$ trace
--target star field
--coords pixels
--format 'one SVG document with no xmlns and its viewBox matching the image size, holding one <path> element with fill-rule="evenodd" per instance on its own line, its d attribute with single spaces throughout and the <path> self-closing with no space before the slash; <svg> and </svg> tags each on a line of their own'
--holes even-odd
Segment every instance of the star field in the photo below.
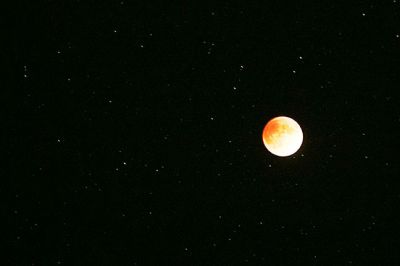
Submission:
<svg viewBox="0 0 400 266">
<path fill-rule="evenodd" d="M 224 1 L 214 3 L 182 1 L 159 3 L 128 1 L 95 2 L 74 0 L 19 4 L 13 35 L 14 82 L 3 91 L 3 165 L 1 174 L 6 182 L 3 190 L 8 198 L 1 204 L 12 227 L 6 241 L 18 254 L 2 260 L 4 265 L 396 265 L 400 262 L 397 211 L 400 201 L 398 143 L 400 116 L 400 103 L 397 91 L 400 79 L 400 1 L 389 1 L 288 3 L 273 1 L 256 3 Z M 269 119 L 281 115 L 292 117 L 301 125 L 304 135 L 303 145 L 297 153 L 287 158 L 276 157 L 266 150 L 262 141 L 262 130 Z"/>
</svg>

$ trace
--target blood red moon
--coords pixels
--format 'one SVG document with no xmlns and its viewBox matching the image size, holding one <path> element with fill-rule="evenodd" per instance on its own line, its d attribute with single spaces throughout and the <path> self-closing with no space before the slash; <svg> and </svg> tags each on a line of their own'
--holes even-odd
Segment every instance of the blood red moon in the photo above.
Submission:
<svg viewBox="0 0 400 266">
<path fill-rule="evenodd" d="M 296 121 L 291 118 L 283 116 L 272 118 L 265 126 L 262 134 L 263 142 L 266 148 L 273 154 L 278 156 L 283 157 L 289 156 L 297 152 L 301 146 L 303 141 L 303 134 L 302 130 L 300 126 Z"/>
</svg>

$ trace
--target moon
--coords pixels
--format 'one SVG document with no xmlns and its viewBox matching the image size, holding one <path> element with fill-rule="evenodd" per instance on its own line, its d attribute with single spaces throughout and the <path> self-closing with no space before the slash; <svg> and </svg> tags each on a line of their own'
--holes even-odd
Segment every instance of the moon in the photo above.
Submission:
<svg viewBox="0 0 400 266">
<path fill-rule="evenodd" d="M 302 144 L 303 140 L 303 134 L 302 130 L 300 126 L 296 121 L 291 118 L 284 116 L 280 116 L 272 119 L 265 126 L 262 134 L 263 142 L 268 151 L 275 155 L 282 157 L 290 156 L 298 151 Z"/>
</svg>

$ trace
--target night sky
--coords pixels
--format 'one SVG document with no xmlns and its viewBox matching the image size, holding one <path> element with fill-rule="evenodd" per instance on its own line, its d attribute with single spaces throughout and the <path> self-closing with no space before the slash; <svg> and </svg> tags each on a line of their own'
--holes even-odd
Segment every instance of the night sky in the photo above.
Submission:
<svg viewBox="0 0 400 266">
<path fill-rule="evenodd" d="M 2 87 L 2 165 L 0 173 L 3 178 L 2 193 L 10 196 L 1 205 L 11 226 L 11 236 L 6 239 L 17 255 L 3 261 L 2 265 L 322 265 L 400 265 L 400 207 L 400 165 L 399 156 L 400 102 L 398 94 L 400 78 L 400 0 L 364 1 L 216 1 L 208 3 L 204 1 L 94 1 L 94 0 L 19 2 L 12 30 L 12 86 Z M 273 155 L 262 145 L 262 130 L 269 119 L 282 115 L 292 117 L 301 125 L 304 135 L 303 145 L 296 154 L 284 158 Z"/>
</svg>

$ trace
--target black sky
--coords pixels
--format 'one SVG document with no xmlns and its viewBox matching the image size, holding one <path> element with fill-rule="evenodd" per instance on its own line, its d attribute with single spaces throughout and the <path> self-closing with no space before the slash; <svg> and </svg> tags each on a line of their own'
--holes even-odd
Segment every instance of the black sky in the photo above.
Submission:
<svg viewBox="0 0 400 266">
<path fill-rule="evenodd" d="M 12 236 L 6 239 L 18 253 L 3 265 L 373 265 L 398 265 L 400 243 L 397 213 L 400 197 L 398 145 L 400 112 L 398 92 L 400 77 L 400 1 L 383 1 L 290 2 L 280 1 L 222 1 L 209 3 L 201 1 L 168 1 L 164 3 L 129 1 L 75 1 L 20 2 L 13 24 L 13 84 L 3 90 L 3 164 L 1 174 L 7 181 L 3 191 L 11 197 L 2 204 L 12 226 Z M 275 157 L 266 150 L 261 139 L 262 129 L 268 120 L 279 115 L 293 117 L 304 131 L 304 144 L 295 155 L 287 158 Z"/>
</svg>

